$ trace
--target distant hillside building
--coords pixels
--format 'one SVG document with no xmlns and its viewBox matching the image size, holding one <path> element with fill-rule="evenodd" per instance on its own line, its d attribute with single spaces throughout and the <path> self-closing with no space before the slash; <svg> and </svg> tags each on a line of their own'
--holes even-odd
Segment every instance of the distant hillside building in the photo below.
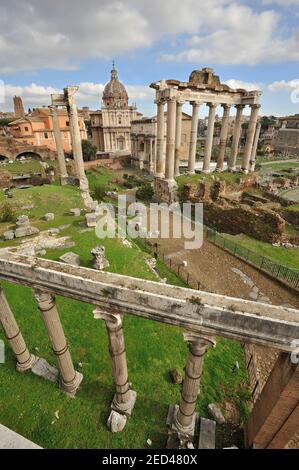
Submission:
<svg viewBox="0 0 299 470">
<path fill-rule="evenodd" d="M 144 118 L 132 121 L 131 130 L 132 160 L 135 161 L 135 166 L 141 169 L 145 169 L 151 172 L 155 171 L 154 166 L 157 137 L 157 116 L 150 118 Z M 192 117 L 186 113 L 182 113 L 182 128 L 180 161 L 187 161 L 189 156 L 189 151 Z M 164 133 L 166 138 L 167 120 L 167 114 L 165 111 L 164 118 Z M 166 151 L 166 143 L 165 147 L 164 151 Z"/>
<path fill-rule="evenodd" d="M 16 118 L 21 118 L 25 116 L 25 112 L 23 104 L 22 98 L 18 96 L 14 96 L 13 100 L 14 106 L 14 114 Z"/>
<path fill-rule="evenodd" d="M 93 142 L 100 152 L 110 153 L 127 154 L 131 153 L 131 122 L 141 115 L 137 111 L 136 106 L 129 106 L 129 100 L 127 92 L 124 86 L 118 79 L 118 73 L 113 63 L 111 74 L 111 79 L 105 86 L 103 94 L 103 105 L 101 110 L 90 113 L 92 132 L 92 136 Z"/>
<path fill-rule="evenodd" d="M 49 108 L 38 108 L 28 116 L 20 118 L 8 124 L 8 126 L 11 135 L 20 142 L 27 143 L 36 146 L 46 146 L 51 150 L 56 150 L 56 147 L 53 130 L 53 123 Z M 60 130 L 62 135 L 63 147 L 65 152 L 71 152 L 71 138 L 69 124 L 69 118 L 65 109 L 58 109 L 58 115 Z M 81 139 L 83 140 L 87 139 L 87 133 L 83 117 L 79 116 L 78 120 L 80 129 Z"/>
</svg>

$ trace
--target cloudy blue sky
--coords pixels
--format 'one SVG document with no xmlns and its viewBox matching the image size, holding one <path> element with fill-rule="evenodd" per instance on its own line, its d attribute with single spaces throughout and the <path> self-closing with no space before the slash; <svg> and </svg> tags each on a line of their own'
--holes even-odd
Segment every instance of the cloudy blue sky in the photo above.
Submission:
<svg viewBox="0 0 299 470">
<path fill-rule="evenodd" d="M 99 109 L 103 86 L 109 79 L 112 60 L 116 61 L 120 79 L 126 84 L 131 101 L 137 102 L 138 108 L 147 115 L 154 114 L 153 95 L 147 84 L 165 78 L 177 78 L 186 82 L 191 71 L 206 66 L 213 67 L 222 80 L 233 86 L 241 86 L 251 89 L 259 88 L 263 91 L 262 114 L 284 115 L 299 112 L 299 0 L 64 0 L 0 0 L 0 79 L 4 84 L 4 93 L 0 94 L 0 110 L 11 110 L 12 95 L 17 94 L 23 97 L 27 108 L 49 103 L 49 94 L 60 90 L 67 84 L 80 84 L 78 99 L 79 105 L 87 105 Z"/>
</svg>

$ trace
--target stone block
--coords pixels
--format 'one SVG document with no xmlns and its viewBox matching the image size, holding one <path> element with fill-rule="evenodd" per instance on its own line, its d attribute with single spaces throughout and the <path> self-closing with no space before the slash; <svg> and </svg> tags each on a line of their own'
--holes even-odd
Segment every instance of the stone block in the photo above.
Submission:
<svg viewBox="0 0 299 470">
<path fill-rule="evenodd" d="M 85 215 L 86 219 L 86 223 L 88 227 L 96 227 L 97 222 L 98 218 L 97 214 L 95 213 L 89 213 Z"/>
<path fill-rule="evenodd" d="M 66 253 L 60 257 L 59 256 L 59 260 L 67 264 L 68 264 L 76 266 L 80 266 L 80 256 L 72 252 L 68 252 Z"/>
<path fill-rule="evenodd" d="M 81 209 L 79 208 L 72 208 L 74 209 L 70 209 L 70 214 L 76 217 L 79 217 L 81 214 Z"/>
<path fill-rule="evenodd" d="M 44 220 L 46 221 L 50 221 L 54 220 L 55 217 L 54 213 L 46 213 L 43 217 Z"/>
<path fill-rule="evenodd" d="M 213 417 L 218 424 L 222 424 L 226 423 L 226 421 L 218 405 L 216 404 L 209 404 L 208 407 L 209 414 Z"/>
<path fill-rule="evenodd" d="M 113 433 L 122 432 L 126 425 L 127 418 L 125 415 L 121 414 L 116 411 L 112 410 L 109 416 L 107 423 L 108 429 Z"/>
<path fill-rule="evenodd" d="M 198 449 L 215 449 L 215 440 L 216 426 L 216 422 L 205 418 L 201 418 L 200 423 L 200 431 L 199 438 Z"/>
<path fill-rule="evenodd" d="M 14 239 L 15 233 L 14 235 L 14 231 L 10 230 L 5 232 L 4 232 L 3 236 L 4 240 L 10 240 Z"/>
<path fill-rule="evenodd" d="M 32 367 L 31 370 L 34 374 L 45 379 L 50 381 L 51 382 L 55 383 L 57 382 L 59 377 L 59 373 L 58 369 L 50 365 L 46 360 L 42 358 L 38 358 L 37 360 Z"/>
<path fill-rule="evenodd" d="M 103 246 L 97 246 L 91 250 L 91 254 L 92 254 L 94 258 L 93 261 L 93 267 L 98 270 L 102 270 L 110 266 L 109 262 L 105 257 L 105 247 Z"/>
<path fill-rule="evenodd" d="M 16 222 L 16 226 L 18 227 L 22 227 L 27 226 L 30 224 L 29 217 L 25 215 L 22 215 L 18 217 Z"/>
<path fill-rule="evenodd" d="M 34 235 L 39 233 L 39 229 L 36 228 L 29 225 L 30 226 L 24 225 L 26 226 L 18 227 L 15 231 L 15 237 L 18 238 Z"/>
</svg>

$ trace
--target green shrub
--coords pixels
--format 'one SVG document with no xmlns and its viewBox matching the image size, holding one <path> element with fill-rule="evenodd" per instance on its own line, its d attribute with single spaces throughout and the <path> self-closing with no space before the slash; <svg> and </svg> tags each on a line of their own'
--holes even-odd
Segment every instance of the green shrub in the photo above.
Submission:
<svg viewBox="0 0 299 470">
<path fill-rule="evenodd" d="M 13 222 L 15 219 L 15 212 L 13 208 L 8 202 L 5 202 L 0 205 L 0 222 Z"/>
<path fill-rule="evenodd" d="M 100 185 L 102 186 L 97 186 L 93 189 L 92 194 L 94 199 L 100 201 L 104 199 L 106 195 L 106 192 L 110 190 L 109 189 L 107 186 L 104 186 Z"/>
<path fill-rule="evenodd" d="M 136 193 L 136 197 L 140 200 L 147 201 L 151 201 L 154 194 L 153 188 L 149 182 L 148 182 L 139 187 L 139 188 Z"/>
</svg>

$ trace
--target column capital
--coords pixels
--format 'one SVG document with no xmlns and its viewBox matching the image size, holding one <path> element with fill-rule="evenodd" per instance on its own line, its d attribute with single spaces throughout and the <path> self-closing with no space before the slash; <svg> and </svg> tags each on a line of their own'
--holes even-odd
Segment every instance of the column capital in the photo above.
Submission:
<svg viewBox="0 0 299 470">
<path fill-rule="evenodd" d="M 190 347 L 191 346 L 199 349 L 203 349 L 206 350 L 210 347 L 216 348 L 216 340 L 214 336 L 204 335 L 204 334 L 185 331 L 183 334 L 184 341 L 188 343 Z"/>
<path fill-rule="evenodd" d="M 34 296 L 38 304 L 40 310 L 43 311 L 47 312 L 48 310 L 52 308 L 55 303 L 55 296 L 50 293 L 45 291 L 35 290 L 34 292 Z"/>
<path fill-rule="evenodd" d="M 231 109 L 232 105 L 233 104 L 223 103 L 221 105 L 223 108 L 228 110 Z"/>
<path fill-rule="evenodd" d="M 190 105 L 195 106 L 199 106 L 203 103 L 200 101 L 190 101 L 190 103 L 189 101 Z"/>
<path fill-rule="evenodd" d="M 183 106 L 185 104 L 185 100 L 179 99 L 177 99 L 177 106 Z"/>
<path fill-rule="evenodd" d="M 154 101 L 156 105 L 165 105 L 165 100 L 163 99 L 158 99 L 160 100 L 156 100 Z"/>
<path fill-rule="evenodd" d="M 261 104 L 250 104 L 250 107 L 253 109 L 260 109 L 261 108 Z"/>
<path fill-rule="evenodd" d="M 121 313 L 113 312 L 109 312 L 97 307 L 97 308 L 93 311 L 94 319 L 99 319 L 104 320 L 109 328 L 110 329 L 117 329 L 122 326 L 123 318 L 123 314 Z"/>
<path fill-rule="evenodd" d="M 209 108 L 216 108 L 219 104 L 220 103 L 216 103 L 208 102 L 206 103 Z"/>
<path fill-rule="evenodd" d="M 244 104 L 239 104 L 235 105 L 235 108 L 238 110 L 243 110 L 244 109 L 246 105 Z"/>
</svg>

